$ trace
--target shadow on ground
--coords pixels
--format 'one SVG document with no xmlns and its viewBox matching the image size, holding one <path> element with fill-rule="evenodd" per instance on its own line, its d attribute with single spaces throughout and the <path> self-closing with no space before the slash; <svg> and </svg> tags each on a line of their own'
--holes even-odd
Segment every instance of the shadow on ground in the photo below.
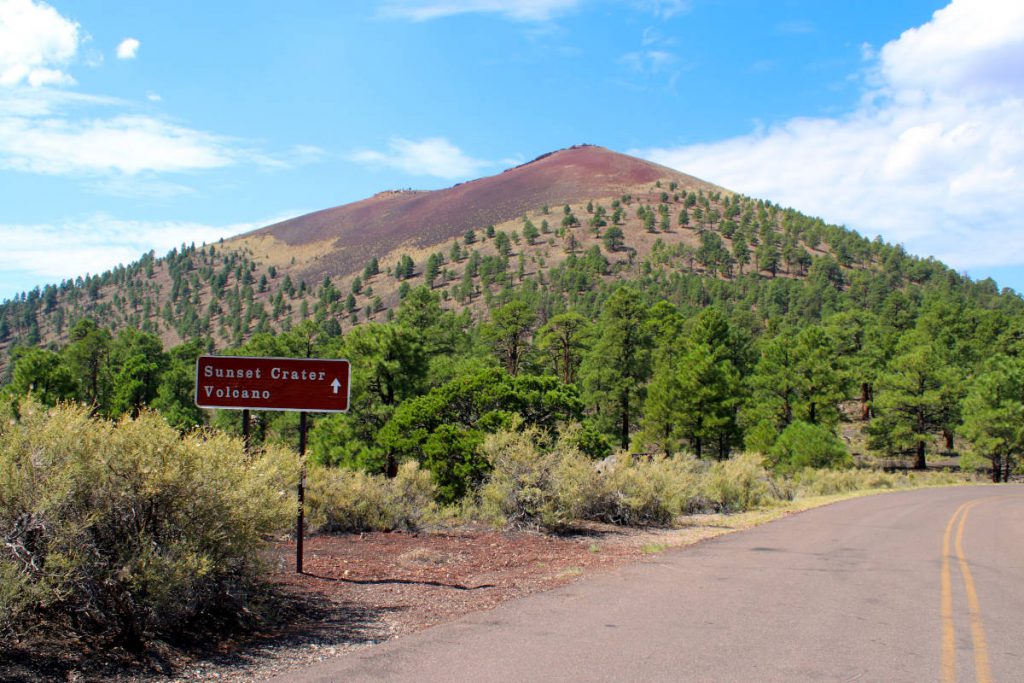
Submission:
<svg viewBox="0 0 1024 683">
<path fill-rule="evenodd" d="M 243 672 L 275 658 L 276 653 L 297 648 L 347 648 L 373 644 L 388 637 L 384 616 L 402 608 L 370 608 L 345 602 L 335 602 L 322 595 L 286 587 L 273 590 L 263 605 L 262 616 L 247 627 L 213 633 L 183 633 L 173 639 L 150 642 L 144 652 L 131 653 L 107 641 L 69 640 L 53 634 L 37 634 L 34 638 L 16 644 L 0 643 L 0 682 L 66 681 L 78 683 L 97 681 L 160 681 L 210 670 Z"/>
</svg>

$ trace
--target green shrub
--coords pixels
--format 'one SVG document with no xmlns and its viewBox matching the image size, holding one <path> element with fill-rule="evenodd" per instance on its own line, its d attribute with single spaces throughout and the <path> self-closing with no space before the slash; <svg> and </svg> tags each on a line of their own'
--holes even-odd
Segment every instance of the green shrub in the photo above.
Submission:
<svg viewBox="0 0 1024 683">
<path fill-rule="evenodd" d="M 603 459 L 612 454 L 613 448 L 607 437 L 593 421 L 587 421 L 583 423 L 573 423 L 563 431 L 562 439 L 576 447 L 583 453 L 593 459 Z"/>
<path fill-rule="evenodd" d="M 708 502 L 715 508 L 722 511 L 733 512 L 742 511 L 792 498 L 792 492 L 780 481 L 770 475 L 763 466 L 761 456 L 751 453 L 745 453 L 724 461 L 714 463 L 704 477 L 704 494 Z"/>
<path fill-rule="evenodd" d="M 432 518 L 436 510 L 436 488 L 431 479 L 430 472 L 419 468 L 415 461 L 401 464 L 394 479 L 341 468 L 311 466 L 307 480 L 307 504 L 310 526 L 318 532 L 416 530 L 420 528 Z"/>
<path fill-rule="evenodd" d="M 285 529 L 294 508 L 290 493 L 295 481 L 297 458 L 290 452 L 271 448 L 258 455 L 246 457 L 240 440 L 202 431 L 182 437 L 154 412 L 114 423 L 90 417 L 87 407 L 63 405 L 49 410 L 30 400 L 21 403 L 19 420 L 0 423 L 0 635 L 0 639 L 21 637 L 39 627 L 111 640 L 129 648 L 140 648 L 148 640 L 226 624 L 241 617 L 260 582 L 259 552 L 267 535 Z"/>
<path fill-rule="evenodd" d="M 761 420 L 749 428 L 746 432 L 744 439 L 744 445 L 747 451 L 765 454 L 769 453 L 777 440 L 779 435 L 774 421 L 770 420 Z"/>
<path fill-rule="evenodd" d="M 521 374 L 513 376 L 499 368 L 487 368 L 459 376 L 424 395 L 404 401 L 376 435 L 377 446 L 399 460 L 414 459 L 431 472 L 438 489 L 438 502 L 448 505 L 476 491 L 488 478 L 488 466 L 479 449 L 487 433 L 514 429 L 514 425 L 523 424 L 551 431 L 562 421 L 577 418 L 583 406 L 575 386 L 562 384 L 556 377 Z"/>
<path fill-rule="evenodd" d="M 961 454 L 958 461 L 961 471 L 973 474 L 992 467 L 992 462 L 972 448 Z"/>
<path fill-rule="evenodd" d="M 768 452 L 767 464 L 778 472 L 793 472 L 806 467 L 823 468 L 839 468 L 848 467 L 853 464 L 851 456 L 842 441 L 826 428 L 800 421 L 796 421 L 788 425 Z"/>
</svg>

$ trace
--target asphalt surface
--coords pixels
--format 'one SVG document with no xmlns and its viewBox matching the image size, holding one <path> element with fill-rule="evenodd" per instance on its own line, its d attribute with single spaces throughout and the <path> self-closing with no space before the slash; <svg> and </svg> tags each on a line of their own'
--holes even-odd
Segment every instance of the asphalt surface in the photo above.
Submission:
<svg viewBox="0 0 1024 683">
<path fill-rule="evenodd" d="M 667 552 L 648 561 L 536 595 L 324 663 L 280 680 L 317 682 L 338 681 L 725 681 L 760 682 L 793 681 L 980 681 L 1024 681 L 1024 485 L 1000 485 L 917 490 L 855 499 L 801 513 L 757 528 Z"/>
</svg>

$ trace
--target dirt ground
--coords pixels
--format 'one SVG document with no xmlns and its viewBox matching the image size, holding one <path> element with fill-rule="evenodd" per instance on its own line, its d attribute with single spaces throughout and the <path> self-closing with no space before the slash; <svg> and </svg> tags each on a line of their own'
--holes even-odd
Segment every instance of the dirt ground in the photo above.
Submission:
<svg viewBox="0 0 1024 683">
<path fill-rule="evenodd" d="M 487 610 L 509 600 L 572 582 L 582 577 L 654 555 L 672 546 L 682 545 L 728 531 L 728 527 L 697 525 L 683 529 L 661 530 L 624 529 L 607 525 L 589 524 L 566 535 L 551 535 L 529 532 L 498 532 L 480 527 L 424 533 L 376 533 L 317 536 L 306 540 L 303 575 L 295 574 L 294 543 L 278 544 L 274 549 L 277 568 L 274 579 L 284 591 L 314 608 L 307 619 L 298 620 L 284 633 L 239 644 L 236 650 L 209 661 L 181 662 L 174 680 L 257 681 L 355 649 L 410 633 L 478 611 Z"/>
</svg>

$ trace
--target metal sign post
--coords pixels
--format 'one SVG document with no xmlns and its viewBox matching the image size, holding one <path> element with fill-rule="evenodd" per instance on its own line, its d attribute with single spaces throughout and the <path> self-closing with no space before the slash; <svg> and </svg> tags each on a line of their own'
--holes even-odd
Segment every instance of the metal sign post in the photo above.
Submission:
<svg viewBox="0 0 1024 683">
<path fill-rule="evenodd" d="M 241 414 L 243 446 L 245 454 L 250 456 L 250 413 L 249 409 L 243 409 Z"/>
<path fill-rule="evenodd" d="M 243 437 L 247 453 L 249 448 L 249 410 L 299 411 L 299 441 L 300 473 L 297 489 L 296 572 L 303 573 L 305 459 L 307 428 L 307 412 L 348 412 L 350 396 L 350 362 L 342 359 L 282 358 L 223 356 L 201 356 L 197 359 L 195 401 L 198 407 L 242 410 Z"/>
</svg>

